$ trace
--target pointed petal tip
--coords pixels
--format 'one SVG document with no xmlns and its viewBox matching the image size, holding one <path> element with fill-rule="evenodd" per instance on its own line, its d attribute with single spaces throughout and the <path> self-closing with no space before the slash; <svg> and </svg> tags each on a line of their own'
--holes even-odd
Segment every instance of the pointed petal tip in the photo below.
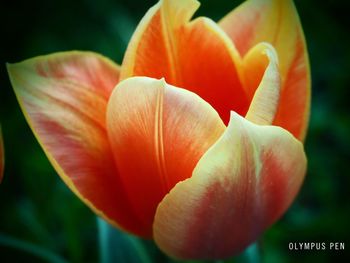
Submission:
<svg viewBox="0 0 350 263">
<path fill-rule="evenodd" d="M 245 118 L 257 124 L 264 125 L 270 125 L 275 119 L 279 104 L 281 89 L 281 79 L 280 70 L 278 64 L 278 55 L 272 45 L 262 42 L 253 47 L 244 58 L 245 75 L 245 79 L 247 86 L 247 92 L 251 97 L 254 90 L 254 93 L 248 111 L 246 114 Z M 261 74 L 263 74 L 258 85 L 257 82 Z"/>
<path fill-rule="evenodd" d="M 266 55 L 269 59 L 278 65 L 279 64 L 279 60 L 277 52 L 275 48 L 270 43 L 266 42 L 261 42 L 257 45 L 260 45 L 265 48 L 263 48 L 262 53 Z"/>
</svg>

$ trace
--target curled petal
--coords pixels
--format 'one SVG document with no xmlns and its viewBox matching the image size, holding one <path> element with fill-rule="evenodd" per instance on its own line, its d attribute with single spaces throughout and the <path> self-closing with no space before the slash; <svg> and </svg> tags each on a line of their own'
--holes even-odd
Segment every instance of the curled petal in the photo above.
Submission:
<svg viewBox="0 0 350 263">
<path fill-rule="evenodd" d="M 308 57 L 304 35 L 302 29 L 298 15 L 292 0 L 248 0 L 230 13 L 218 23 L 230 37 L 235 44 L 241 55 L 244 56 L 252 47 L 261 42 L 267 42 L 274 46 L 277 52 L 279 59 L 279 65 L 282 83 L 280 101 L 274 124 L 282 127 L 286 129 L 299 139 L 303 140 L 305 136 L 309 116 L 310 106 L 310 74 Z"/>
<path fill-rule="evenodd" d="M 107 102 L 111 92 L 119 80 L 119 67 L 109 60 L 99 55 L 89 52 L 64 52 L 35 58 L 20 63 L 7 65 L 12 85 L 28 122 L 50 161 L 62 179 L 74 193 L 96 213 L 115 225 L 119 225 L 127 230 L 137 232 L 138 228 L 137 224 L 130 219 L 132 214 L 125 203 L 121 201 L 126 199 L 118 181 L 117 172 L 108 140 L 105 121 Z"/>
<path fill-rule="evenodd" d="M 3 177 L 5 161 L 4 152 L 3 140 L 2 136 L 1 125 L 0 128 L 0 184 L 1 182 Z"/>
<path fill-rule="evenodd" d="M 157 209 L 154 224 L 154 238 L 159 247 L 168 254 L 178 258 L 212 259 L 225 258 L 240 252 L 258 237 L 263 231 L 280 217 L 290 205 L 299 189 L 305 173 L 306 165 L 306 160 L 302 144 L 288 132 L 279 127 L 255 125 L 236 114 L 232 112 L 230 123 L 224 134 L 220 138 L 203 156 L 197 164 L 192 177 L 182 182 L 178 183 L 162 201 Z"/>
<path fill-rule="evenodd" d="M 273 47 L 266 43 L 260 43 L 250 50 L 244 59 L 244 65 L 246 82 L 257 79 L 252 77 L 253 74 L 261 74 L 261 71 L 264 70 L 264 74 L 255 92 L 248 111 L 245 118 L 256 124 L 265 125 L 270 125 L 273 121 L 276 114 L 280 96 L 280 78 L 277 55 Z M 246 85 L 247 92 L 252 92 L 249 88 L 254 86 Z M 259 58 L 263 56 L 263 59 Z"/>
<path fill-rule="evenodd" d="M 149 10 L 138 26 L 128 46 L 122 66 L 121 79 L 133 76 L 146 76 L 156 78 L 164 78 L 170 84 L 187 89 L 197 94 L 215 108 L 226 124 L 229 120 L 229 111 L 233 110 L 244 115 L 248 108 L 249 104 L 240 81 L 240 67 L 241 59 L 232 42 L 220 27 L 210 19 L 202 17 L 189 21 L 193 14 L 200 5 L 196 0 L 162 0 Z"/>
<path fill-rule="evenodd" d="M 226 128 L 215 110 L 197 95 L 189 91 L 165 84 L 165 80 L 158 80 L 145 77 L 134 77 L 121 82 L 112 94 L 108 104 L 107 117 L 108 132 L 123 187 L 128 195 L 130 206 L 135 212 L 137 218 L 144 229 L 145 236 L 152 237 L 152 225 L 156 208 L 161 200 L 174 186 L 178 182 L 190 177 L 195 166 L 203 154 L 221 135 Z"/>
</svg>

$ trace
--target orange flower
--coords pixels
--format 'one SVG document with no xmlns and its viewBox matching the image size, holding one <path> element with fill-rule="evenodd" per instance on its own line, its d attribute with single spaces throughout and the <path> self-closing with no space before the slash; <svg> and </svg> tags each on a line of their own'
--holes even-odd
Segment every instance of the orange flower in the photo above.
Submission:
<svg viewBox="0 0 350 263">
<path fill-rule="evenodd" d="M 288 0 L 251 0 L 244 3 L 217 24 L 208 18 L 202 17 L 189 21 L 200 4 L 194 0 L 162 0 L 148 11 L 133 35 L 120 68 L 108 59 L 90 52 L 65 52 L 35 58 L 8 66 L 11 81 L 26 117 L 45 152 L 58 173 L 75 194 L 93 210 L 112 224 L 141 237 L 153 238 L 164 252 L 178 258 L 224 258 L 239 252 L 256 239 L 287 210 L 297 193 L 305 175 L 306 161 L 302 143 L 304 139 L 309 115 L 310 93 L 310 78 L 307 53 L 303 34 L 293 2 Z"/>
</svg>

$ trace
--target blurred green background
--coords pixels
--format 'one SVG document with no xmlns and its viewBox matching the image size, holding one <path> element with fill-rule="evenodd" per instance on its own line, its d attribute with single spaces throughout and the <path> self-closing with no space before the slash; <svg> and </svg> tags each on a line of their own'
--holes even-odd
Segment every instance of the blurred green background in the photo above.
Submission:
<svg viewBox="0 0 350 263">
<path fill-rule="evenodd" d="M 17 103 L 6 73 L 5 62 L 15 62 L 35 56 L 63 50 L 90 50 L 101 53 L 120 63 L 128 41 L 139 20 L 156 1 L 94 0 L 79 1 L 65 0 L 55 1 L 35 0 L 29 1 L 19 0 L 2 3 L 0 14 L 1 33 L 0 68 L 1 72 L 0 103 L 0 120 L 2 125 L 6 152 L 6 168 L 3 182 L 0 187 L 0 262 L 96 262 L 100 260 L 101 233 L 110 233 L 107 226 L 102 222 L 69 191 L 52 168 L 25 121 Z M 266 232 L 260 242 L 262 262 L 313 262 L 350 261 L 350 212 L 349 197 L 350 175 L 350 120 L 349 113 L 350 59 L 349 5 L 347 1 L 295 0 L 302 21 L 309 49 L 313 83 L 311 120 L 305 147 L 309 161 L 307 175 L 300 194 L 292 207 L 282 219 Z M 140 241 L 130 236 L 120 235 L 115 231 L 112 235 L 112 240 L 104 249 L 109 245 L 119 260 L 113 262 L 138 262 L 142 258 L 148 262 L 170 262 L 150 241 Z M 325 242 L 332 241 L 345 242 L 345 251 L 288 251 L 288 243 L 301 241 Z M 204 15 L 217 20 L 242 1 L 204 1 L 197 15 Z M 246 262 L 248 257 L 241 257 L 231 262 Z"/>
</svg>

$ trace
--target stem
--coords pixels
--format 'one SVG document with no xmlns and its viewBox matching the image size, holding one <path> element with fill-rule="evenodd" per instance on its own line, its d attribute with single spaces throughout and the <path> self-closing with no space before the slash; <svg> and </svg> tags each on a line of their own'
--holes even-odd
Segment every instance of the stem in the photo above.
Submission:
<svg viewBox="0 0 350 263">
<path fill-rule="evenodd" d="M 150 263 L 152 262 L 143 245 L 141 241 L 137 238 L 131 235 L 124 233 L 113 227 L 108 224 L 107 222 L 100 218 L 97 218 L 97 221 L 99 233 L 99 239 L 100 261 L 102 263 L 126 262 L 135 263 Z"/>
<path fill-rule="evenodd" d="M 110 262 L 109 254 L 110 255 L 109 251 L 108 238 L 108 226 L 103 220 L 98 217 L 97 216 L 97 220 L 99 239 L 99 244 L 100 258 L 100 262 L 102 263 L 106 263 Z"/>
<path fill-rule="evenodd" d="M 260 247 L 258 241 L 249 246 L 239 257 L 239 258 L 238 262 L 251 263 L 260 263 L 261 261 L 261 253 Z"/>
</svg>

